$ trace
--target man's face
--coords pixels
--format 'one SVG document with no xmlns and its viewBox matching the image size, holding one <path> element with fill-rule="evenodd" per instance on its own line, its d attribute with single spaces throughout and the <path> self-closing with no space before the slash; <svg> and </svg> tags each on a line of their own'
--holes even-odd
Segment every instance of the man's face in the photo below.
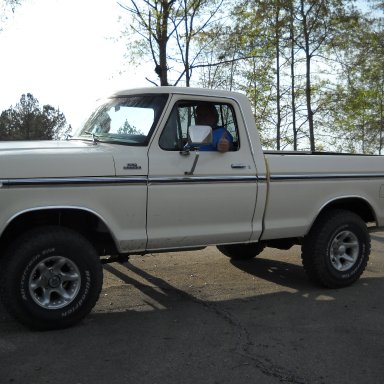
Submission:
<svg viewBox="0 0 384 384">
<path fill-rule="evenodd" d="M 214 112 L 211 107 L 203 106 L 199 106 L 196 110 L 196 118 L 195 120 L 197 125 L 208 125 L 212 127 L 216 126 L 216 116 Z"/>
</svg>

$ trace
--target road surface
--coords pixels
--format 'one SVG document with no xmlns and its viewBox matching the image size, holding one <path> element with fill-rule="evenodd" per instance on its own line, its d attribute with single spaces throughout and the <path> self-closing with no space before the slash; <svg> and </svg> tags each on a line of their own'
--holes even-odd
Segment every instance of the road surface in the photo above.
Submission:
<svg viewBox="0 0 384 384">
<path fill-rule="evenodd" d="M 77 326 L 65 330 L 45 332 L 32 332 L 12 320 L 0 305 L 0 383 L 27 384 L 79 384 L 124 383 L 147 384 L 291 383 L 327 383 L 331 384 L 382 383 L 384 374 L 384 233 L 372 234 L 372 254 L 366 271 L 360 280 L 351 287 L 335 290 L 324 289 L 309 282 L 301 266 L 299 246 L 285 252 L 267 248 L 257 259 L 246 262 L 232 262 L 213 247 L 200 251 L 133 256 L 125 265 L 116 263 L 105 266 L 104 284 L 100 299 L 92 313 Z"/>
</svg>

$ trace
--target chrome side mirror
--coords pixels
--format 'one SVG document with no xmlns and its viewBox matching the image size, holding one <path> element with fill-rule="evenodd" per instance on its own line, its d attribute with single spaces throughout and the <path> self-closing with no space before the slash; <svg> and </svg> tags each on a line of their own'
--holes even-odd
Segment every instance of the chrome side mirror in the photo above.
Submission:
<svg viewBox="0 0 384 384">
<path fill-rule="evenodd" d="M 189 128 L 188 137 L 188 141 L 189 143 L 192 147 L 201 145 L 206 144 L 211 144 L 213 139 L 212 130 L 211 126 L 205 125 L 191 125 Z"/>
</svg>

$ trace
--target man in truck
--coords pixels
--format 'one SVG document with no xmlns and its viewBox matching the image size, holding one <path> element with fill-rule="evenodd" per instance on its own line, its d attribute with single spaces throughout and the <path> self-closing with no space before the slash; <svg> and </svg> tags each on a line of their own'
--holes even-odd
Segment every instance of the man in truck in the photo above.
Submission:
<svg viewBox="0 0 384 384">
<path fill-rule="evenodd" d="M 223 127 L 217 126 L 219 120 L 219 116 L 216 108 L 214 104 L 208 103 L 202 103 L 197 106 L 196 111 L 195 121 L 197 125 L 208 125 L 212 127 L 213 133 L 213 139 L 211 144 L 201 145 L 199 149 L 202 151 L 212 151 L 216 150 L 220 152 L 226 152 L 233 149 L 233 138 L 231 134 Z"/>
</svg>

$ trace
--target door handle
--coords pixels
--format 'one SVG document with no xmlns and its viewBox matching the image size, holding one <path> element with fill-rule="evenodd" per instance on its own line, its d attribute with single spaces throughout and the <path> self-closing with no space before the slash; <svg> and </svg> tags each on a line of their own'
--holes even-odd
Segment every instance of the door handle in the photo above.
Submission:
<svg viewBox="0 0 384 384">
<path fill-rule="evenodd" d="M 242 164 L 231 164 L 231 168 L 234 169 L 242 169 L 246 168 L 246 165 Z"/>
</svg>

